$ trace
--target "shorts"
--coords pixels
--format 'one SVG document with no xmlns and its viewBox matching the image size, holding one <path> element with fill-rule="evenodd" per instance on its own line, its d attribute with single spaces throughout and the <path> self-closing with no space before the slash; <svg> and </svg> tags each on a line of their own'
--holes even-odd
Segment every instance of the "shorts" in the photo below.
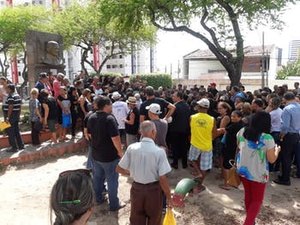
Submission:
<svg viewBox="0 0 300 225">
<path fill-rule="evenodd" d="M 204 171 L 211 169 L 212 169 L 212 161 L 213 155 L 212 151 L 203 151 L 197 148 L 192 145 L 191 146 L 189 151 L 189 155 L 188 159 L 191 161 L 197 161 L 200 155 L 200 169 Z"/>
<path fill-rule="evenodd" d="M 55 126 L 57 122 L 56 120 L 48 120 L 48 127 L 51 133 L 57 132 L 56 131 L 56 126 Z"/>
</svg>

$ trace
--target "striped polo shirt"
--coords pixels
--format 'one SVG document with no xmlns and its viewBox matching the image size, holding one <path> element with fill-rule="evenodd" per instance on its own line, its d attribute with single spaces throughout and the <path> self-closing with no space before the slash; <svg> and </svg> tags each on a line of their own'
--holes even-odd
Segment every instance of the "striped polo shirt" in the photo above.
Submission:
<svg viewBox="0 0 300 225">
<path fill-rule="evenodd" d="M 12 94 L 10 94 L 8 95 L 6 100 L 3 106 L 3 110 L 4 112 L 8 112 L 8 108 L 12 103 L 13 107 L 13 112 L 20 112 L 21 108 L 22 100 L 18 93 L 16 92 Z"/>
</svg>

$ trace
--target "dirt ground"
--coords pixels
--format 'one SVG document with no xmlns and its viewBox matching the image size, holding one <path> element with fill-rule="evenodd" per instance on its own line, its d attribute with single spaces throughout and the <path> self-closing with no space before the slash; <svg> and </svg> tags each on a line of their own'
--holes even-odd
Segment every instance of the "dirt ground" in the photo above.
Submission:
<svg viewBox="0 0 300 225">
<path fill-rule="evenodd" d="M 54 160 L 49 160 L 29 165 L 23 166 L 19 168 L 11 167 L 4 172 L 0 174 L 0 188 L 1 198 L 0 211 L 1 225 L 46 225 L 50 224 L 49 200 L 49 195 L 51 188 L 61 171 L 80 168 L 84 167 L 86 160 L 86 156 L 82 155 L 71 155 L 60 159 Z M 239 190 L 224 191 L 217 186 L 221 181 L 216 179 L 216 169 L 208 175 L 208 179 L 205 182 L 207 189 L 202 193 L 187 197 L 185 201 L 186 207 L 180 209 L 176 208 L 174 209 L 177 222 L 178 225 L 235 225 L 242 224 L 245 215 L 243 205 L 243 191 L 241 186 Z M 266 193 L 264 204 L 256 224 L 263 225 L 300 225 L 300 179 L 292 179 L 292 186 L 288 187 L 269 184 Z M 129 193 L 130 185 L 130 179 L 124 177 L 120 177 L 119 196 L 122 201 L 127 203 L 127 206 L 118 212 L 112 213 L 107 211 L 108 204 L 97 206 L 89 225 L 124 225 L 129 224 L 128 220 L 130 211 Z M 177 182 L 184 177 L 191 177 L 189 170 L 184 170 L 180 169 L 171 172 L 169 178 L 172 188 L 175 188 Z"/>
</svg>

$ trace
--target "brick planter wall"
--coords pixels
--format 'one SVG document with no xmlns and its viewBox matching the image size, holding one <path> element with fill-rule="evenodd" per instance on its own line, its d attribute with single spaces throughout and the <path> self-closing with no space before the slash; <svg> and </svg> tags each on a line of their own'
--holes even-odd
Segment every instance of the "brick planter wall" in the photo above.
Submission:
<svg viewBox="0 0 300 225">
<path fill-rule="evenodd" d="M 9 144 L 8 137 L 9 136 L 6 136 L 0 135 L 0 148 L 6 148 L 10 146 Z M 31 132 L 29 131 L 27 132 L 22 132 L 21 134 L 24 144 L 30 144 L 31 142 Z M 40 141 L 43 142 L 48 141 L 51 137 L 51 133 L 48 131 L 41 131 L 40 136 Z"/>
<path fill-rule="evenodd" d="M 69 153 L 82 152 L 87 150 L 87 143 L 85 139 L 81 139 L 76 142 L 72 142 L 57 144 L 52 147 L 46 147 L 42 149 L 34 151 L 26 151 L 22 152 L 17 156 L 6 157 L 1 159 L 0 160 L 0 165 L 1 167 L 5 167 L 9 165 L 23 165 L 29 163 L 35 162 L 35 161 L 51 157 L 55 157 L 58 158 L 63 155 L 67 153 Z"/>
</svg>

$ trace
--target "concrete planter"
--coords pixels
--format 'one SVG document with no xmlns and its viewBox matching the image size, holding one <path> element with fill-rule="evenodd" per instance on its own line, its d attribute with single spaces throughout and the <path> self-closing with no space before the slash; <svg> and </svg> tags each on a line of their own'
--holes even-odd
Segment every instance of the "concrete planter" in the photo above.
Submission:
<svg viewBox="0 0 300 225">
<path fill-rule="evenodd" d="M 21 134 L 24 144 L 30 144 L 31 142 L 31 132 L 29 131 L 27 132 L 22 132 Z M 0 138 L 0 147 L 2 148 L 6 148 L 10 146 L 9 144 L 8 137 L 9 136 L 5 136 L 1 135 Z M 51 133 L 48 131 L 42 131 L 40 134 L 40 141 L 43 142 L 48 141 L 51 137 Z"/>
</svg>

